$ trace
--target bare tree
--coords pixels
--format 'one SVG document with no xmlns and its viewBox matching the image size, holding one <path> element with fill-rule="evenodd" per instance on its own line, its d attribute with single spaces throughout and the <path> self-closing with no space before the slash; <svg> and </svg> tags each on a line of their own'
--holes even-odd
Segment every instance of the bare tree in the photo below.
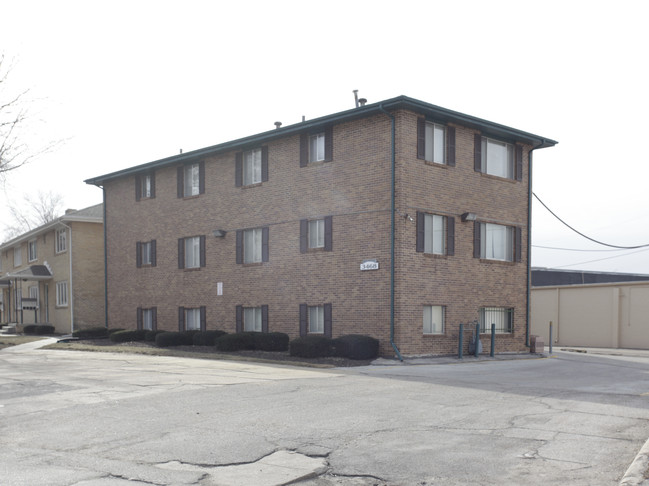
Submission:
<svg viewBox="0 0 649 486">
<path fill-rule="evenodd" d="M 25 195 L 21 204 L 17 206 L 11 202 L 7 207 L 14 221 L 5 229 L 4 240 L 6 241 L 52 221 L 56 219 L 63 211 L 64 204 L 62 195 L 56 193 L 39 191 L 35 197 Z"/>
</svg>

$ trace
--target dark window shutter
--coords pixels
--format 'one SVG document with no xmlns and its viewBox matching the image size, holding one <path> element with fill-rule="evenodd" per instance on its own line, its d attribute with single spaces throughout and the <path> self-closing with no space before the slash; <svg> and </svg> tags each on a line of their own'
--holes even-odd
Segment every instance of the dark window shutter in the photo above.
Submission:
<svg viewBox="0 0 649 486">
<path fill-rule="evenodd" d="M 482 172 L 482 157 L 481 153 L 482 147 L 482 138 L 481 134 L 476 133 L 474 136 L 474 170 L 477 172 Z"/>
<path fill-rule="evenodd" d="M 516 176 L 516 181 L 522 181 L 523 175 L 523 147 L 516 145 L 515 148 L 515 154 Z"/>
<path fill-rule="evenodd" d="M 243 306 L 239 305 L 237 306 L 236 307 L 236 319 L 235 330 L 238 334 L 239 333 L 243 331 Z"/>
<path fill-rule="evenodd" d="M 480 258 L 481 248 L 481 223 L 477 221 L 474 221 L 474 243 L 473 254 L 474 258 Z"/>
<path fill-rule="evenodd" d="M 300 252 L 305 254 L 308 250 L 308 220 L 303 218 L 300 222 Z"/>
<path fill-rule="evenodd" d="M 306 336 L 308 332 L 308 308 L 307 304 L 300 304 L 299 308 L 300 320 L 300 336 Z"/>
<path fill-rule="evenodd" d="M 269 178 L 268 161 L 268 146 L 262 146 L 261 151 L 261 174 L 262 182 L 267 182 Z"/>
<path fill-rule="evenodd" d="M 206 236 L 202 234 L 199 238 L 199 249 L 200 267 L 205 267 L 206 265 Z"/>
<path fill-rule="evenodd" d="M 268 227 L 264 227 L 263 229 L 262 227 L 262 262 L 268 262 L 269 260 L 269 229 Z"/>
<path fill-rule="evenodd" d="M 309 158 L 308 147 L 308 134 L 303 132 L 300 136 L 300 167 L 307 167 Z"/>
<path fill-rule="evenodd" d="M 416 216 L 416 252 L 424 252 L 424 242 L 425 220 L 425 213 L 417 211 Z"/>
<path fill-rule="evenodd" d="M 150 175 L 150 197 L 153 198 L 155 197 L 155 172 L 151 172 Z"/>
<path fill-rule="evenodd" d="M 418 118 L 417 123 L 417 159 L 425 159 L 425 129 L 426 123 L 424 118 Z"/>
<path fill-rule="evenodd" d="M 151 258 L 151 266 L 155 267 L 156 265 L 157 259 L 157 255 L 156 240 L 151 240 L 150 244 Z"/>
<path fill-rule="evenodd" d="M 157 330 L 157 307 L 153 307 L 151 308 L 152 314 L 152 330 Z"/>
<path fill-rule="evenodd" d="M 142 314 L 142 308 L 140 307 L 138 307 L 136 312 L 136 316 L 137 330 L 141 330 L 143 325 L 142 322 L 143 321 Z"/>
<path fill-rule="evenodd" d="M 179 238 L 178 241 L 178 268 L 180 269 L 184 269 L 185 267 L 185 243 L 184 238 Z"/>
<path fill-rule="evenodd" d="M 179 307 L 178 310 L 178 328 L 179 332 L 181 332 L 185 330 L 185 308 L 183 307 Z"/>
<path fill-rule="evenodd" d="M 262 319 L 262 332 L 264 333 L 268 333 L 269 331 L 268 318 L 268 305 L 262 305 L 261 307 Z"/>
<path fill-rule="evenodd" d="M 333 126 L 330 126 L 325 129 L 324 133 L 325 137 L 325 157 L 324 161 L 329 162 L 333 160 Z"/>
<path fill-rule="evenodd" d="M 324 251 L 332 251 L 333 247 L 332 219 L 332 216 L 328 216 L 324 218 L 325 233 L 324 240 Z"/>
<path fill-rule="evenodd" d="M 204 332 L 205 330 L 206 332 L 206 306 L 201 306 L 199 311 L 200 313 L 200 330 Z"/>
<path fill-rule="evenodd" d="M 522 232 L 520 227 L 515 227 L 514 257 L 516 262 L 522 262 Z"/>
<path fill-rule="evenodd" d="M 237 230 L 236 233 L 236 263 L 238 264 L 242 264 L 243 262 L 243 230 Z"/>
<path fill-rule="evenodd" d="M 323 305 L 324 323 L 324 335 L 329 338 L 333 337 L 332 336 L 332 303 L 328 303 Z"/>
<path fill-rule="evenodd" d="M 136 267 L 139 268 L 142 266 L 141 243 L 142 242 L 136 242 Z"/>
<path fill-rule="evenodd" d="M 182 166 L 177 168 L 177 197 L 179 198 L 183 198 L 184 196 L 184 166 Z"/>
<path fill-rule="evenodd" d="M 235 187 L 241 187 L 243 184 L 243 153 L 238 151 L 235 155 Z"/>
<path fill-rule="evenodd" d="M 136 201 L 140 201 L 141 197 L 141 178 L 138 174 L 136 177 L 135 175 L 135 197 Z"/>
<path fill-rule="evenodd" d="M 205 192 L 205 165 L 204 161 L 200 161 L 199 164 L 199 194 L 204 194 Z"/>
<path fill-rule="evenodd" d="M 447 227 L 446 250 L 446 254 L 450 256 L 454 256 L 454 248 L 455 226 L 455 218 L 450 216 L 446 218 Z"/>
<path fill-rule="evenodd" d="M 448 166 L 455 166 L 456 151 L 455 132 L 455 127 L 448 127 L 448 125 L 446 129 L 447 145 L 447 160 L 446 162 Z"/>
</svg>

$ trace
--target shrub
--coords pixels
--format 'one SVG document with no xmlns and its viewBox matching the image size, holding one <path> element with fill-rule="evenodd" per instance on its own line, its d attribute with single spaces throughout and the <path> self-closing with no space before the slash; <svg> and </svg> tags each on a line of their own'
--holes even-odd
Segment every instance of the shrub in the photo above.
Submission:
<svg viewBox="0 0 649 486">
<path fill-rule="evenodd" d="M 114 333 L 117 332 L 122 331 L 127 329 L 121 328 L 110 328 L 112 329 L 108 329 L 107 332 L 109 336 Z"/>
<path fill-rule="evenodd" d="M 195 331 L 185 331 L 183 332 L 163 332 L 156 335 L 155 340 L 156 346 L 160 347 L 164 347 L 186 345 L 193 345 L 193 336 L 195 333 Z"/>
<path fill-rule="evenodd" d="M 145 336 L 148 331 L 144 330 L 125 330 L 121 331 L 117 331 L 110 334 L 110 340 L 117 343 L 137 341 L 144 341 Z"/>
<path fill-rule="evenodd" d="M 335 355 L 352 359 L 359 360 L 373 359 L 377 358 L 379 349 L 379 341 L 369 336 L 361 335 L 345 335 L 333 340 L 333 346 L 335 351 Z"/>
<path fill-rule="evenodd" d="M 33 334 L 38 335 L 49 334 L 53 334 L 55 330 L 54 326 L 50 325 L 38 324 L 32 324 L 24 326 L 23 331 L 24 334 Z"/>
<path fill-rule="evenodd" d="M 199 332 L 193 335 L 193 346 L 215 346 L 215 340 L 219 337 L 226 334 L 224 331 L 216 330 L 211 330 L 209 331 Z"/>
<path fill-rule="evenodd" d="M 289 346 L 289 337 L 286 333 L 274 332 L 272 333 L 254 333 L 254 341 L 255 349 L 266 351 L 287 351 Z"/>
<path fill-rule="evenodd" d="M 255 332 L 241 332 L 243 333 L 230 334 L 226 334 L 219 337 L 215 340 L 215 345 L 218 351 L 228 351 L 251 350 L 255 349 Z"/>
<path fill-rule="evenodd" d="M 156 338 L 157 335 L 168 331 L 158 330 L 147 330 L 145 333 L 145 341 L 150 342 L 155 342 Z"/>
<path fill-rule="evenodd" d="M 290 342 L 290 346 L 289 350 L 291 356 L 297 356 L 307 358 L 313 358 L 331 356 L 332 354 L 332 340 L 324 336 L 308 335 L 296 339 Z"/>
<path fill-rule="evenodd" d="M 104 327 L 91 327 L 93 328 L 80 329 L 76 330 L 71 334 L 75 337 L 82 339 L 97 338 L 103 338 L 108 336 L 108 329 Z"/>
</svg>

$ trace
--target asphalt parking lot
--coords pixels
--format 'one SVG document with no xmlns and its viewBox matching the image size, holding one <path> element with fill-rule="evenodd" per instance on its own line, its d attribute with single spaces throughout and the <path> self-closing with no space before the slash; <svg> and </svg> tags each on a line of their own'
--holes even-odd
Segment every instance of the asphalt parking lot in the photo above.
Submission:
<svg viewBox="0 0 649 486">
<path fill-rule="evenodd" d="M 619 483 L 649 435 L 649 357 L 645 355 L 613 355 L 556 351 L 551 358 L 512 360 L 436 360 L 402 363 L 387 361 L 368 367 L 325 370 L 235 362 L 37 349 L 26 345 L 0 350 L 0 483 L 4 485 L 269 485 L 290 483 L 310 486 L 345 485 L 529 485 L 542 484 L 603 485 Z"/>
</svg>

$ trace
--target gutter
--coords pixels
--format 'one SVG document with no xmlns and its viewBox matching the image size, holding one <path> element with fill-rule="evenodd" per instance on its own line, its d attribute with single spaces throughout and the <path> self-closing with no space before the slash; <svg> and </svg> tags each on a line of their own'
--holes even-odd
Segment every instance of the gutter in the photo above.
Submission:
<svg viewBox="0 0 649 486">
<path fill-rule="evenodd" d="M 381 103 L 378 108 L 391 119 L 391 218 L 390 271 L 390 343 L 400 361 L 404 361 L 398 349 L 394 340 L 395 320 L 395 307 L 394 303 L 395 299 L 395 157 L 395 117 L 383 108 L 383 103 Z"/>
<path fill-rule="evenodd" d="M 106 197 L 106 191 L 104 187 L 102 187 L 103 199 L 103 232 L 104 254 L 104 312 L 105 326 L 108 330 L 108 294 L 107 296 L 108 288 L 107 265 L 107 227 L 106 216 L 107 212 Z"/>
</svg>

